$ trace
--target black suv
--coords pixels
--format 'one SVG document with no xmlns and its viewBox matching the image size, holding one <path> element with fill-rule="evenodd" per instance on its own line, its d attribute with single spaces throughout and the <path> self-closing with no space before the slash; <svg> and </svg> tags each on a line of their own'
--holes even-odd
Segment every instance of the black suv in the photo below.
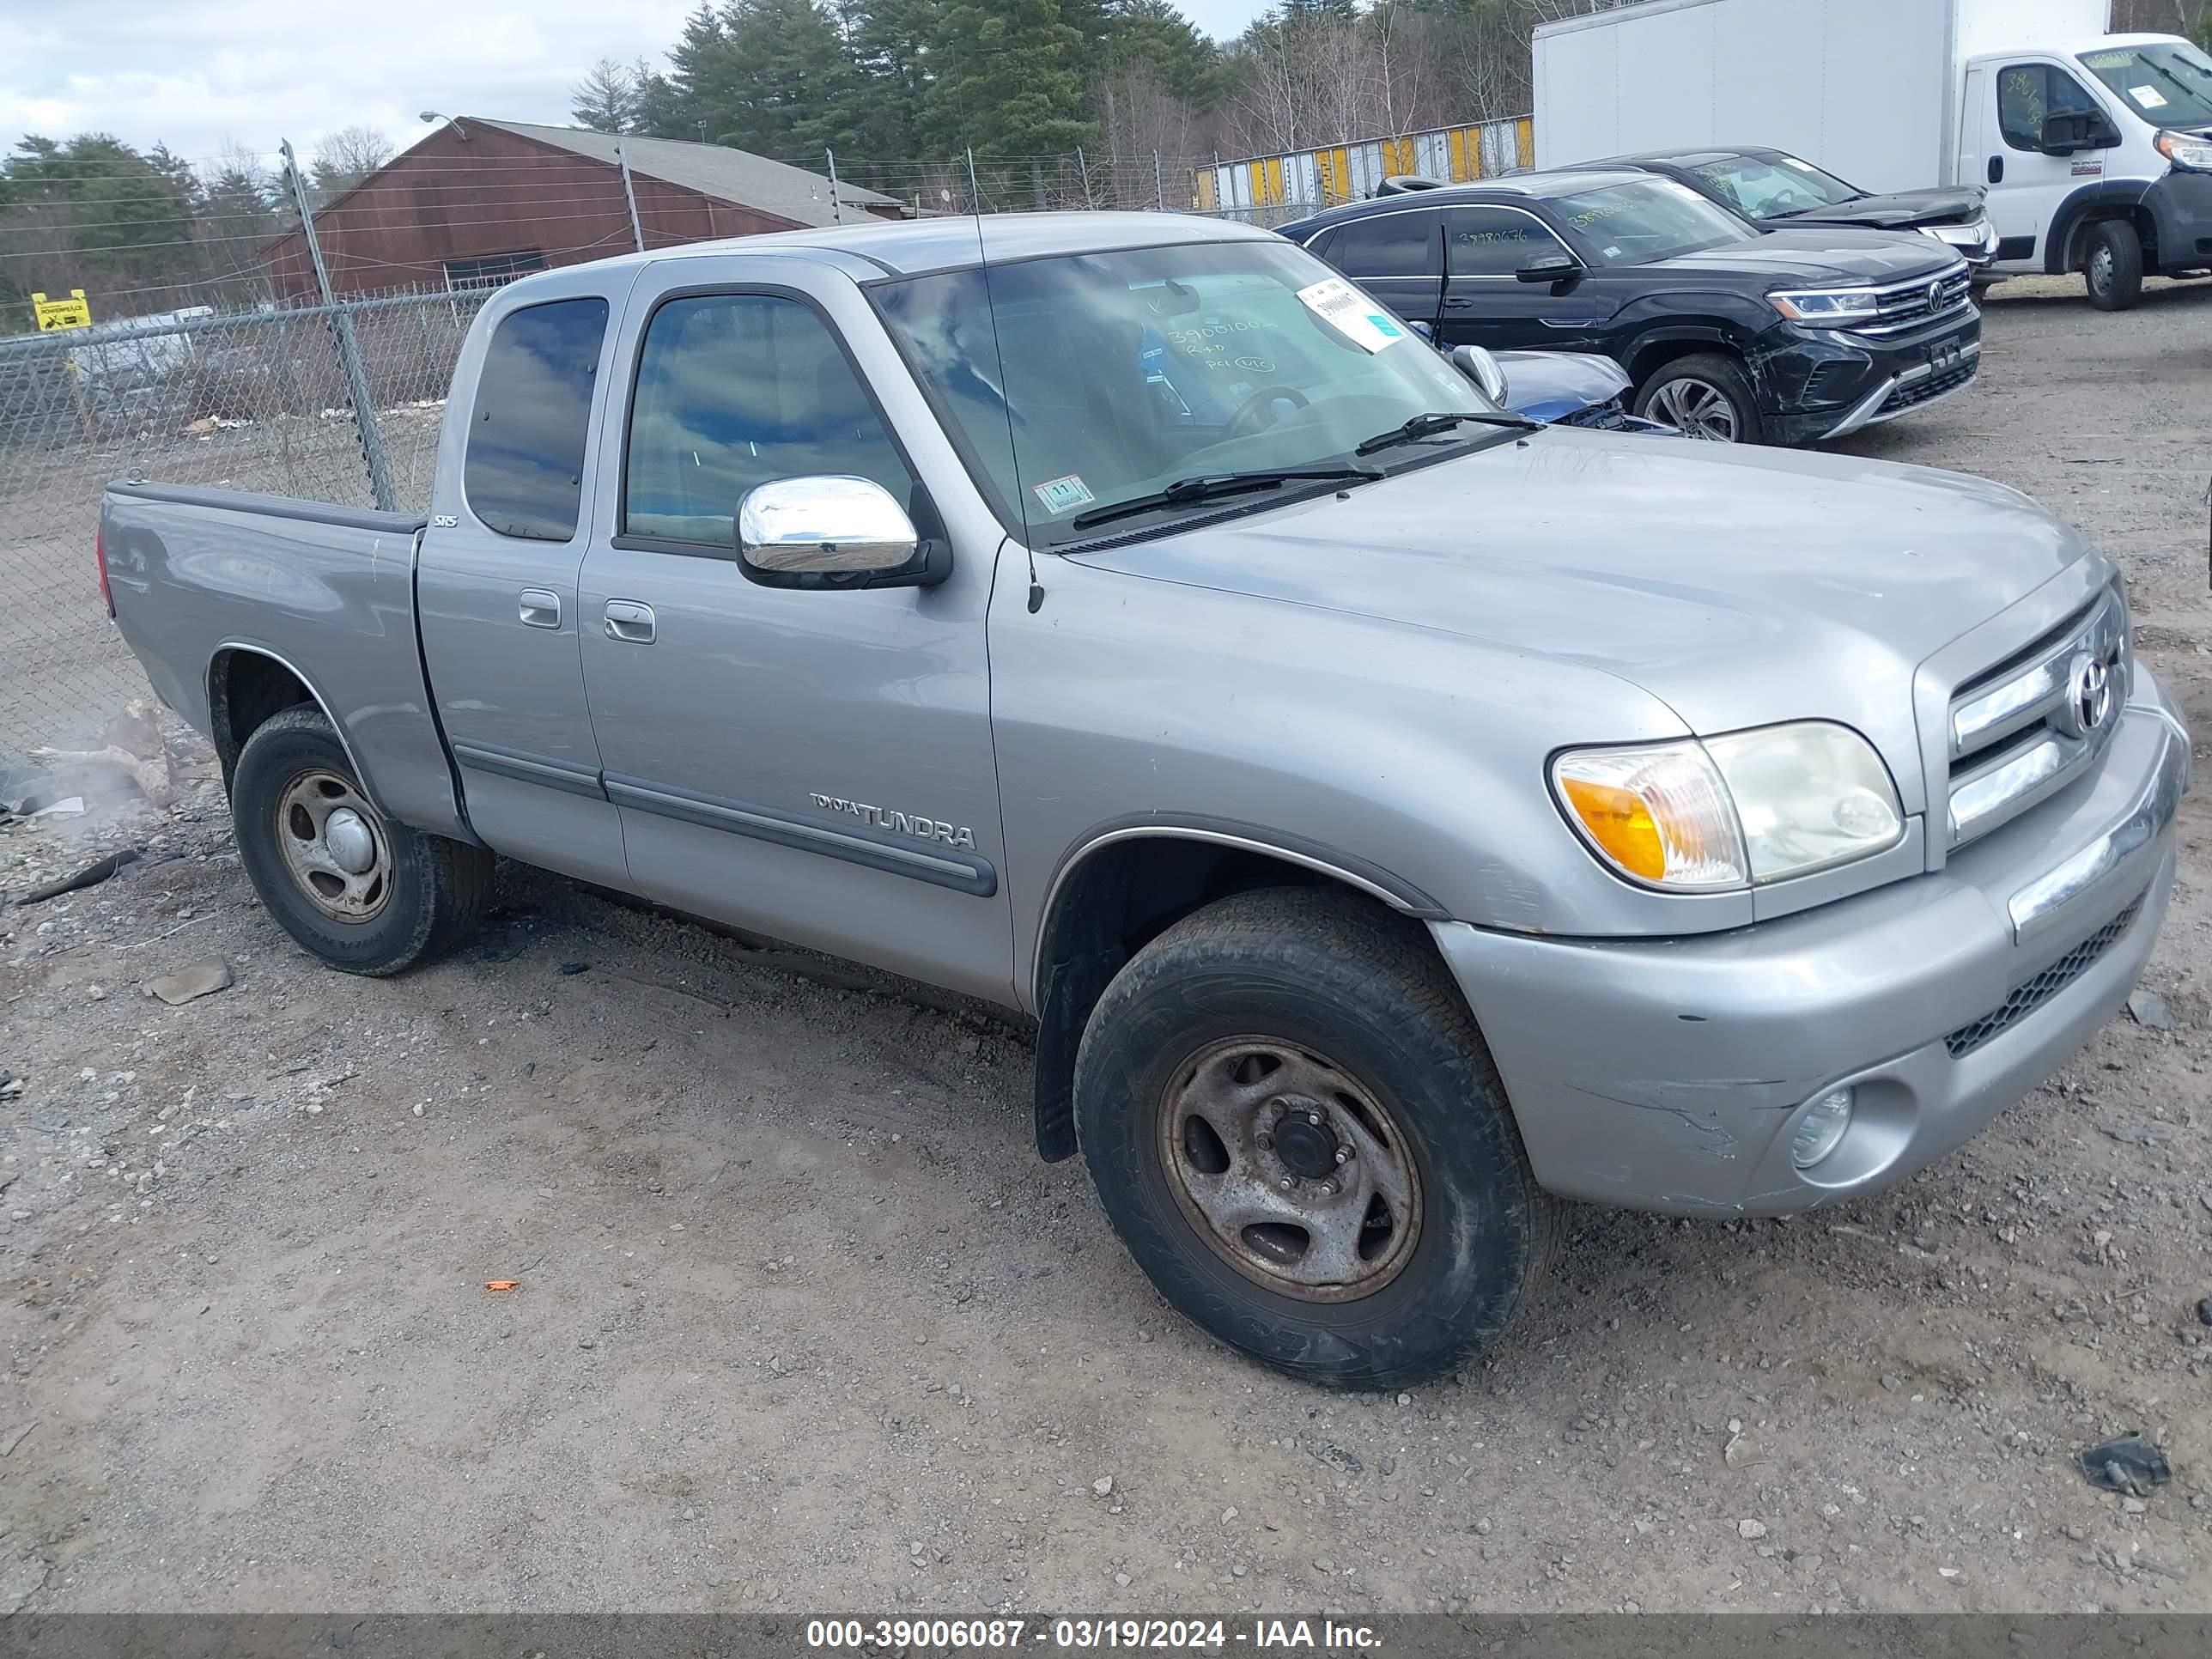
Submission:
<svg viewBox="0 0 2212 1659">
<path fill-rule="evenodd" d="M 1954 251 L 1925 238 L 1836 228 L 1761 231 L 1681 184 L 1644 173 L 1561 170 L 1395 194 L 1330 210 L 1281 230 L 1344 271 L 1406 320 L 1422 324 L 1440 344 L 1591 351 L 1614 358 L 1632 377 L 1636 412 L 1708 440 L 1792 444 L 1843 435 L 1931 403 L 1966 386 L 1978 365 L 1980 320 L 1966 264 Z"/>
<path fill-rule="evenodd" d="M 1966 260 L 1978 283 L 1985 281 L 1996 257 L 1998 240 L 1984 210 L 1984 191 L 1978 186 L 1936 187 L 1884 193 L 1868 192 L 1793 155 L 1769 148 L 1741 146 L 1651 152 L 1578 165 L 1576 170 L 1636 169 L 1676 179 L 1765 229 L 1814 225 L 1917 232 L 1954 248 Z"/>
</svg>

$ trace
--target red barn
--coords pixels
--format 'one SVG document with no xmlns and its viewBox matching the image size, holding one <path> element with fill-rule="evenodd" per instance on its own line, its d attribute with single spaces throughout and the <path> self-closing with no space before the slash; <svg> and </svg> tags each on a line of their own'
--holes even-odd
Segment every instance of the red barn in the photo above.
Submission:
<svg viewBox="0 0 2212 1659">
<path fill-rule="evenodd" d="M 316 233 L 337 293 L 356 296 L 416 289 L 489 287 L 532 270 L 586 262 L 636 247 L 620 167 L 626 155 L 644 245 L 649 247 L 836 223 L 866 216 L 900 217 L 896 199 L 845 183 L 833 190 L 828 177 L 728 147 L 461 117 L 451 121 L 314 213 Z M 312 301 L 319 297 L 303 234 L 297 228 L 268 244 L 263 256 L 279 302 Z"/>
</svg>

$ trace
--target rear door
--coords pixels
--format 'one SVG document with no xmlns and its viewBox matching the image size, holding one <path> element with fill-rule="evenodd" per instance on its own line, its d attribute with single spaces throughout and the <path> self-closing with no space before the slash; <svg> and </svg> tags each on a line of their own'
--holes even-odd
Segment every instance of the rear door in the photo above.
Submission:
<svg viewBox="0 0 2212 1659">
<path fill-rule="evenodd" d="M 680 908 L 1004 1001 L 1011 1000 L 1012 951 L 989 703 L 984 617 L 1002 530 L 939 520 L 937 500 L 956 501 L 958 463 L 858 286 L 825 266 L 758 255 L 683 259 L 680 288 L 641 281 L 623 331 L 637 346 L 627 396 L 611 411 L 596 532 L 580 577 L 584 672 L 609 794 L 619 808 L 635 890 Z M 749 581 L 734 557 L 732 515 L 749 489 L 777 478 L 857 475 L 889 489 L 923 532 L 953 542 L 953 574 L 941 586 L 837 592 L 772 589 Z"/>
<path fill-rule="evenodd" d="M 586 708 L 579 640 L 578 582 L 592 496 L 589 458 L 605 391 L 616 290 L 601 273 L 577 273 L 489 301 L 489 328 L 474 334 L 456 374 L 456 386 L 474 387 L 470 408 L 451 412 L 441 441 L 438 480 L 416 569 L 416 599 L 427 675 L 460 778 L 470 825 L 495 851 L 540 866 L 618 886 L 627 878 L 617 817 L 599 788 L 599 758 Z"/>
<path fill-rule="evenodd" d="M 1403 320 L 1431 329 L 1437 325 L 1442 296 L 1443 210 L 1431 207 L 1392 209 L 1350 220 L 1339 226 L 1322 246 L 1326 258 Z"/>
</svg>

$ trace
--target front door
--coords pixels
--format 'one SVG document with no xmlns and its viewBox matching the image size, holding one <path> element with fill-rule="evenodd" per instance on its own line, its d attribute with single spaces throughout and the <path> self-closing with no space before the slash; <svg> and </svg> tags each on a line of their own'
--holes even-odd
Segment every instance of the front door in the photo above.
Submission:
<svg viewBox="0 0 2212 1659">
<path fill-rule="evenodd" d="M 1565 285 L 1518 281 L 1517 271 L 1541 256 L 1571 253 L 1562 240 L 1535 215 L 1519 208 L 1488 203 L 1455 206 L 1446 213 L 1445 240 L 1447 276 L 1440 342 L 1447 347 L 1472 343 L 1494 349 L 1593 349 L 1603 319 L 1586 274 Z"/>
<path fill-rule="evenodd" d="M 633 307 L 647 312 L 630 404 L 618 417 L 628 451 L 580 578 L 585 678 L 609 793 L 622 814 L 632 886 L 647 896 L 781 939 L 1008 1000 L 1012 950 L 989 710 L 984 618 L 999 538 L 954 545 L 953 576 L 936 588 L 841 592 L 773 589 L 749 581 L 734 557 L 732 513 L 750 489 L 779 478 L 836 474 L 872 478 L 908 505 L 921 531 L 941 533 L 927 492 L 860 371 L 905 375 L 856 287 L 818 299 L 755 286 L 656 294 L 648 278 Z"/>
<path fill-rule="evenodd" d="M 2105 175 L 2107 151 L 2082 149 L 2069 155 L 2049 155 L 2041 149 L 2042 123 L 2048 115 L 2100 111 L 2101 106 L 2076 76 L 2053 63 L 2023 61 L 1998 65 L 1991 74 L 1975 76 L 1984 88 L 1978 101 L 1982 135 L 1982 178 L 1989 185 L 1985 207 L 1999 240 L 1999 261 L 2014 268 L 2043 269 L 2048 251 L 2045 244 L 2061 206 L 2075 190 L 2094 185 Z"/>
</svg>

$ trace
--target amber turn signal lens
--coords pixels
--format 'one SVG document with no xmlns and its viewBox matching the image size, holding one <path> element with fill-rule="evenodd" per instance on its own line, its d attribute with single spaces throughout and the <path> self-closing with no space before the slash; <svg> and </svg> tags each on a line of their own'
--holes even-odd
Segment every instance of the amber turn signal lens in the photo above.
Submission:
<svg viewBox="0 0 2212 1659">
<path fill-rule="evenodd" d="M 1573 811 L 1600 849 L 1627 872 L 1656 883 L 1666 874 L 1665 850 L 1659 830 L 1644 798 L 1629 790 L 1573 777 L 1562 777 L 1560 785 Z"/>
</svg>

